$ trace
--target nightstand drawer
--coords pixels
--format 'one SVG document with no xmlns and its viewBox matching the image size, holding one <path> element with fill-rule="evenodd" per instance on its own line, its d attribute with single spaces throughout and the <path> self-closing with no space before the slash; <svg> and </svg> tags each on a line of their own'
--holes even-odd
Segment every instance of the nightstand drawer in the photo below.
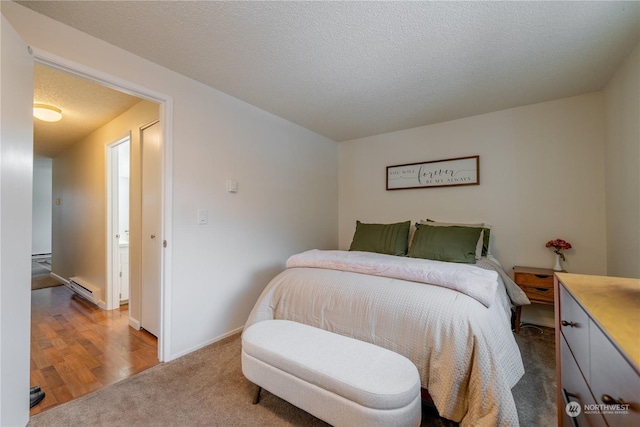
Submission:
<svg viewBox="0 0 640 427">
<path fill-rule="evenodd" d="M 553 287 L 550 288 L 542 286 L 537 287 L 529 286 L 520 286 L 522 290 L 526 293 L 527 297 L 533 302 L 537 303 L 541 303 L 554 304 L 554 292 Z"/>
<path fill-rule="evenodd" d="M 522 290 L 527 296 L 531 302 L 537 304 L 554 305 L 555 301 L 554 294 L 554 277 L 555 271 L 551 269 L 543 268 L 520 266 L 514 266 L 514 281 Z M 521 316 L 522 310 L 522 306 L 517 306 L 515 312 L 515 332 L 519 334 Z"/>
<path fill-rule="evenodd" d="M 532 287 L 553 289 L 553 275 L 543 274 L 524 273 L 516 272 L 514 275 L 514 281 L 523 287 Z"/>
</svg>

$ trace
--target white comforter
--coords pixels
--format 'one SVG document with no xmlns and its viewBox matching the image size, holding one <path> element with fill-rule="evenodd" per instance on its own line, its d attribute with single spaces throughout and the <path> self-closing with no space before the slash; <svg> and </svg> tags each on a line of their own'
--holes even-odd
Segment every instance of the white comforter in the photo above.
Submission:
<svg viewBox="0 0 640 427">
<path fill-rule="evenodd" d="M 453 289 L 401 279 L 334 269 L 298 266 L 289 268 L 274 278 L 264 291 L 250 314 L 245 327 L 267 319 L 285 319 L 299 322 L 379 345 L 408 357 L 418 368 L 423 388 L 427 388 L 441 416 L 459 422 L 463 425 L 518 425 L 518 418 L 511 390 L 524 373 L 521 357 L 510 327 L 510 302 L 500 276 L 496 275 L 496 289 L 488 307 L 474 298 Z M 405 262 L 405 258 L 389 256 L 388 262 Z M 482 260 L 478 263 L 485 269 L 494 267 Z"/>
<path fill-rule="evenodd" d="M 324 250 L 310 250 L 290 257 L 286 264 L 286 268 L 301 267 L 311 267 L 347 271 L 412 281 L 446 287 L 463 293 L 477 300 L 488 308 L 494 300 L 498 284 L 496 271 L 477 268 L 473 265 L 396 256 L 367 252 L 355 251 Z"/>
</svg>

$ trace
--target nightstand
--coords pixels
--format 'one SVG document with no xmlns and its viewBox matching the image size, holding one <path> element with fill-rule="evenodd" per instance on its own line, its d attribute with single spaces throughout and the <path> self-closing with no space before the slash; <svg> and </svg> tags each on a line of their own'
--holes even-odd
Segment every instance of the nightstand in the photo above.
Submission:
<svg viewBox="0 0 640 427">
<path fill-rule="evenodd" d="M 550 305 L 554 306 L 554 274 L 556 272 L 552 269 L 518 266 L 514 266 L 514 281 L 525 293 L 532 303 Z M 519 333 L 520 327 L 521 312 L 522 306 L 516 307 L 515 330 L 515 334 Z"/>
</svg>

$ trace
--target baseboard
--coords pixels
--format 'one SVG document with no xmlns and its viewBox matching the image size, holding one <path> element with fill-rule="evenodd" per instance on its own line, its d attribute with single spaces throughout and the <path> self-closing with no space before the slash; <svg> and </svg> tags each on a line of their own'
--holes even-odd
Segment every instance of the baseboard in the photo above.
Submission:
<svg viewBox="0 0 640 427">
<path fill-rule="evenodd" d="M 141 326 L 140 321 L 131 317 L 129 317 L 129 326 L 136 330 L 140 330 L 141 328 Z"/>
<path fill-rule="evenodd" d="M 50 275 L 52 277 L 60 281 L 65 285 L 66 285 L 68 288 L 70 284 L 69 280 L 64 278 L 60 276 L 55 273 L 51 272 Z"/>
<path fill-rule="evenodd" d="M 218 336 L 201 344 L 181 352 L 174 355 L 171 355 L 169 359 L 165 360 L 165 363 L 193 352 L 214 343 L 222 340 L 228 337 L 238 333 L 243 330 L 244 326 L 240 327 L 232 330 L 224 334 Z"/>
</svg>

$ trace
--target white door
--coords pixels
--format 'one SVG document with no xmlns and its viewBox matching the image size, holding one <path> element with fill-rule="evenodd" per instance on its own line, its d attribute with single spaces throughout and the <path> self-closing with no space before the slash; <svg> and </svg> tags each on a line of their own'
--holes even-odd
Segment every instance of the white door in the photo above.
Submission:
<svg viewBox="0 0 640 427">
<path fill-rule="evenodd" d="M 129 233 L 130 223 L 129 219 L 130 213 L 130 140 L 128 136 L 124 142 L 118 146 L 118 226 L 119 248 L 120 267 L 119 272 L 119 300 L 120 304 L 128 302 L 129 296 Z"/>
<path fill-rule="evenodd" d="M 160 330 L 160 306 L 162 238 L 161 221 L 162 192 L 161 177 L 161 166 L 162 162 L 161 147 L 161 128 L 159 122 L 155 123 L 143 129 L 141 133 L 142 159 L 142 245 L 141 268 L 142 281 L 141 292 L 141 327 L 158 337 Z"/>
<path fill-rule="evenodd" d="M 29 420 L 28 394 L 29 382 L 31 292 L 30 281 L 32 214 L 33 138 L 33 60 L 24 42 L 3 14 L 0 18 L 0 229 L 0 327 L 0 370 L 2 377 L 0 384 L 0 425 L 25 425 Z"/>
<path fill-rule="evenodd" d="M 130 147 L 130 138 L 128 136 L 108 146 L 107 166 L 108 178 L 108 218 L 110 218 L 110 226 L 107 230 L 107 237 L 110 249 L 108 261 L 108 267 L 111 273 L 108 277 L 107 290 L 108 295 L 107 304 L 107 310 L 118 309 L 123 300 L 128 300 L 128 288 L 129 278 L 128 274 L 129 218 L 130 205 L 129 201 L 130 159 L 129 153 Z M 126 266 L 121 265 L 124 261 Z"/>
</svg>

